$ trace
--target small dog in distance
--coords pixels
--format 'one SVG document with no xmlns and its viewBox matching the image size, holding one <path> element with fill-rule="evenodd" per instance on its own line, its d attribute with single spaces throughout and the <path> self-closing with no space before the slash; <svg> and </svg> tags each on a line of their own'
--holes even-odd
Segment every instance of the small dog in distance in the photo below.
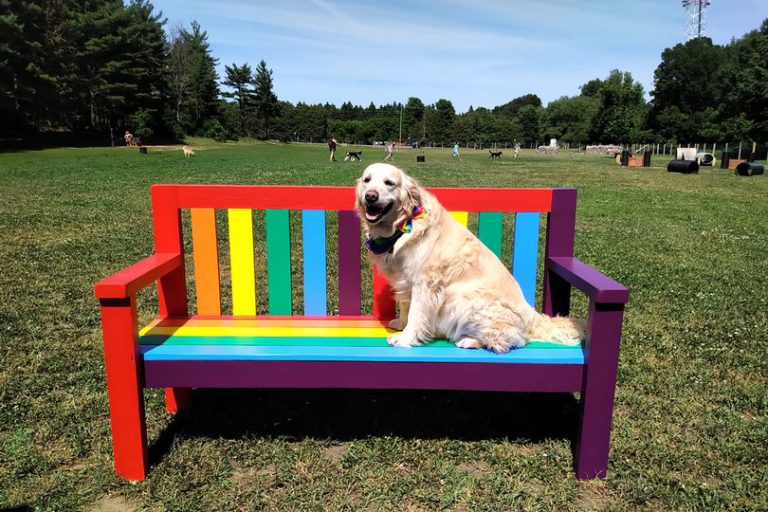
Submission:
<svg viewBox="0 0 768 512">
<path fill-rule="evenodd" d="M 353 152 L 349 151 L 351 152 L 347 152 L 345 156 L 344 161 L 361 161 L 362 151 L 357 152 Z"/>
<path fill-rule="evenodd" d="M 182 148 L 184 155 L 185 158 L 195 156 L 195 153 L 193 149 L 186 147 L 188 146 L 183 146 Z"/>
<path fill-rule="evenodd" d="M 491 160 L 492 159 L 500 159 L 502 154 L 502 151 L 495 151 L 489 150 Z"/>
</svg>

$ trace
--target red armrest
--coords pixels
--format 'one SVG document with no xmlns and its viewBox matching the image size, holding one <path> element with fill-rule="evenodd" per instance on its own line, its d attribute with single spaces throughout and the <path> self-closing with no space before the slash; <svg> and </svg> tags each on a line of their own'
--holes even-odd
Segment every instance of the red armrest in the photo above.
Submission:
<svg viewBox="0 0 768 512">
<path fill-rule="evenodd" d="M 619 283 L 603 274 L 590 266 L 573 257 L 550 257 L 548 260 L 549 268 L 572 285 L 584 293 L 593 300 L 598 303 L 626 304 L 628 300 L 628 289 Z"/>
<path fill-rule="evenodd" d="M 100 281 L 95 284 L 95 296 L 100 299 L 113 299 L 130 297 L 143 288 L 170 272 L 181 266 L 183 262 L 182 255 L 175 253 L 157 253 L 142 260 Z"/>
</svg>

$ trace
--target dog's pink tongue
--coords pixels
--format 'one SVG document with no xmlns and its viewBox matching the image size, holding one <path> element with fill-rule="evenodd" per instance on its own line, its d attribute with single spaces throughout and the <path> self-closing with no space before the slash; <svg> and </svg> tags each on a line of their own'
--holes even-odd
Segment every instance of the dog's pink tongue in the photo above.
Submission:
<svg viewBox="0 0 768 512">
<path fill-rule="evenodd" d="M 372 221 L 376 220 L 378 217 L 378 215 L 371 214 L 366 212 L 366 216 L 367 220 Z"/>
</svg>

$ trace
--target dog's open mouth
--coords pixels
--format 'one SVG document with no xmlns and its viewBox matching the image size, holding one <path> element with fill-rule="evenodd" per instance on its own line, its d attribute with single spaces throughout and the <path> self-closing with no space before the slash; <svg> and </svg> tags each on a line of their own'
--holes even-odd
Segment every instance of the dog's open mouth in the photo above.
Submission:
<svg viewBox="0 0 768 512">
<path fill-rule="evenodd" d="M 369 224 L 375 224 L 381 220 L 392 208 L 394 202 L 391 202 L 386 205 L 382 207 L 374 204 L 370 204 L 366 205 L 365 214 L 366 219 Z"/>
</svg>

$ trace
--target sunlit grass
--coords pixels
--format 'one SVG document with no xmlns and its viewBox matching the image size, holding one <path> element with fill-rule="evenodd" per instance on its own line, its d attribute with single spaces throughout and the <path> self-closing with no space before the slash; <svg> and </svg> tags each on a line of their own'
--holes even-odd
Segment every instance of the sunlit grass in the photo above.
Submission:
<svg viewBox="0 0 768 512">
<path fill-rule="evenodd" d="M 147 407 L 150 440 L 160 441 L 148 481 L 132 486 L 114 477 L 98 310 L 92 291 L 93 282 L 152 253 L 149 185 L 156 183 L 206 183 L 351 185 L 368 162 L 383 160 L 384 149 L 363 147 L 363 163 L 329 162 L 326 145 L 286 145 L 248 142 L 217 144 L 194 138 L 195 158 L 185 159 L 179 147 L 149 148 L 147 156 L 126 148 L 51 150 L 0 154 L 0 509 L 27 506 L 34 510 L 86 510 L 117 501 L 128 510 L 761 510 L 768 509 L 768 279 L 764 263 L 768 237 L 768 180 L 764 177 L 740 178 L 725 170 L 704 168 L 697 176 L 666 173 L 666 158 L 656 156 L 650 169 L 621 169 L 610 159 L 569 153 L 547 158 L 526 150 L 516 161 L 507 150 L 500 161 L 491 161 L 486 151 L 464 151 L 464 163 L 452 161 L 449 149 L 425 149 L 426 163 L 416 164 L 417 150 L 401 150 L 393 160 L 428 186 L 527 187 L 573 186 L 579 189 L 576 255 L 631 288 L 621 354 L 609 477 L 605 482 L 576 482 L 571 471 L 570 438 L 578 410 L 570 396 L 350 391 L 198 391 L 193 416 L 173 425 L 163 411 L 161 393 L 148 392 Z M 140 317 L 153 316 L 153 291 L 140 295 Z"/>
</svg>

